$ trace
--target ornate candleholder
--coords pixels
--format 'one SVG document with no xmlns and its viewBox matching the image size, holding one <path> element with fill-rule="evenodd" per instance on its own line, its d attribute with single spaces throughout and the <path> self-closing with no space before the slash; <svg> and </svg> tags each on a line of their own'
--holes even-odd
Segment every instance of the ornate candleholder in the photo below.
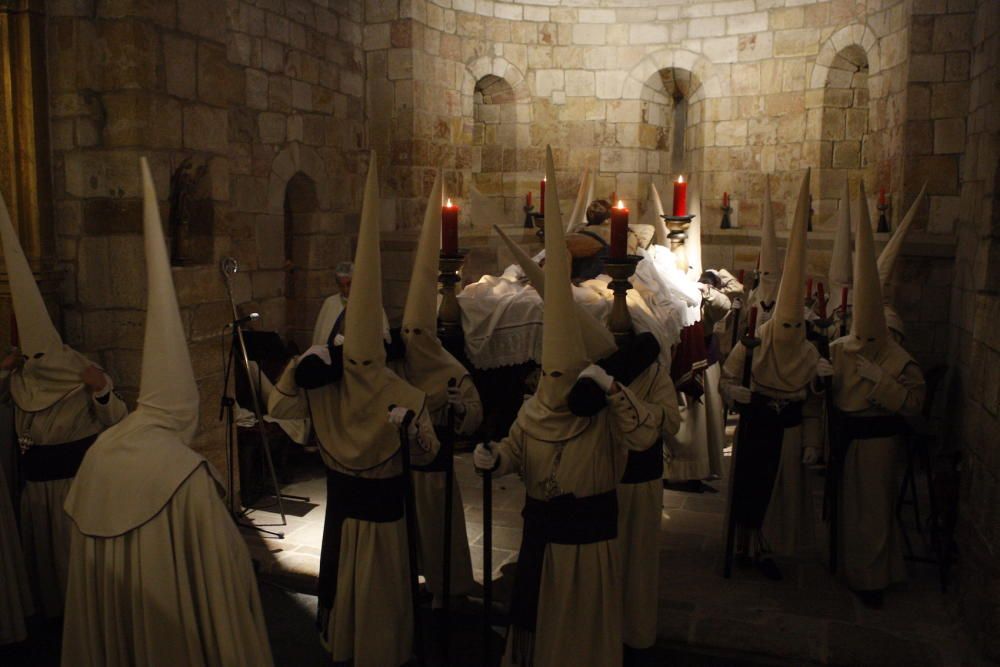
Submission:
<svg viewBox="0 0 1000 667">
<path fill-rule="evenodd" d="M 536 234 L 540 239 L 544 239 L 544 214 L 540 213 L 531 213 L 532 226 L 536 229 Z"/>
<path fill-rule="evenodd" d="M 671 252 L 674 253 L 678 267 L 681 271 L 686 273 L 688 269 L 688 264 L 686 255 L 685 242 L 687 237 L 686 232 L 695 216 L 691 215 L 680 216 L 662 215 L 669 233 L 667 238 Z"/>
<path fill-rule="evenodd" d="M 534 210 L 534 205 L 527 204 L 522 207 L 525 215 L 523 226 L 526 229 L 534 227 L 534 223 L 533 216 L 537 214 L 533 213 Z"/>
<path fill-rule="evenodd" d="M 732 206 L 725 205 L 721 207 L 723 214 L 722 221 L 720 227 L 722 229 L 729 229 L 733 227 L 730 216 L 733 210 Z"/>
<path fill-rule="evenodd" d="M 886 214 L 889 208 L 889 203 L 876 205 L 879 212 L 879 216 L 877 228 L 877 233 L 888 233 L 891 231 Z"/>
<path fill-rule="evenodd" d="M 462 339 L 461 309 L 457 300 L 456 287 L 461 279 L 459 273 L 465 261 L 466 253 L 461 248 L 458 253 L 454 255 L 439 254 L 439 272 L 440 292 L 442 299 L 438 312 L 438 335 L 444 345 L 448 347 L 447 342 Z"/>
<path fill-rule="evenodd" d="M 612 308 L 607 325 L 618 343 L 634 334 L 632 319 L 627 306 L 627 293 L 631 286 L 629 279 L 635 272 L 637 264 L 641 258 L 634 255 L 628 255 L 624 258 L 620 259 L 609 258 L 604 260 L 605 271 L 612 279 L 609 285 L 614 294 Z"/>
</svg>

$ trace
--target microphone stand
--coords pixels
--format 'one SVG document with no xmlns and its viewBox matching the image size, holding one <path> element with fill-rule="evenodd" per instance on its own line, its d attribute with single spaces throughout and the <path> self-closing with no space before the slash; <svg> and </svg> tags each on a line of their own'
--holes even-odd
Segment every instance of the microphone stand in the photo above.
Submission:
<svg viewBox="0 0 1000 667">
<path fill-rule="evenodd" d="M 286 496 L 281 493 L 271 454 L 270 443 L 263 420 L 263 413 L 258 390 L 251 373 L 243 328 L 246 320 L 240 318 L 232 291 L 231 276 L 238 272 L 239 266 L 236 258 L 226 257 L 220 261 L 220 270 L 223 276 L 233 315 L 233 321 L 227 327 L 233 329 L 233 340 L 225 366 L 224 382 L 220 410 L 220 418 L 227 417 L 227 437 L 226 458 L 228 482 L 228 493 L 230 497 L 230 512 L 238 524 L 283 539 L 284 533 L 265 529 L 254 524 L 247 525 L 238 520 L 246 517 L 247 509 L 238 512 L 235 504 L 234 481 L 235 456 L 234 419 L 235 397 L 228 395 L 229 381 L 236 362 L 238 360 L 249 387 L 256 424 L 279 514 L 281 518 L 281 526 L 287 526 L 287 519 L 284 509 L 283 498 L 308 502 L 310 498 L 297 496 Z"/>
</svg>

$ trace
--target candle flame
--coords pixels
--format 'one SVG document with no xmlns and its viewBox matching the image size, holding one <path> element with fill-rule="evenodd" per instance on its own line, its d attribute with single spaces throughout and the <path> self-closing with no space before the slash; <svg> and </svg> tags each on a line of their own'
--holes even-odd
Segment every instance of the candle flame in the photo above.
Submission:
<svg viewBox="0 0 1000 667">
<path fill-rule="evenodd" d="M 624 209 L 625 207 L 623 201 L 619 199 L 617 203 L 617 204 L 616 208 L 620 209 Z"/>
<path fill-rule="evenodd" d="M 547 182 L 547 176 L 543 176 L 543 182 Z"/>
<path fill-rule="evenodd" d="M 452 200 L 449 198 L 448 197 L 446 204 L 446 208 L 452 208 L 453 206 Z"/>
<path fill-rule="evenodd" d="M 684 181 L 683 176 L 681 175 L 679 175 L 677 181 L 679 183 L 683 183 Z"/>
</svg>

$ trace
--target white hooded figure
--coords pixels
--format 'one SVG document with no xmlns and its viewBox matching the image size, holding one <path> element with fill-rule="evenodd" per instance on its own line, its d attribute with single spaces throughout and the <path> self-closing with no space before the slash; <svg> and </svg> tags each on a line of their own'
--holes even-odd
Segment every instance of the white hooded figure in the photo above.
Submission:
<svg viewBox="0 0 1000 667">
<path fill-rule="evenodd" d="M 541 375 L 536 393 L 524 403 L 508 436 L 494 446 L 478 445 L 473 456 L 478 469 L 493 469 L 497 477 L 518 471 L 526 486 L 525 525 L 511 605 L 511 624 L 503 664 L 548 667 L 568 665 L 597 665 L 616 667 L 622 664 L 622 564 L 618 543 L 616 488 L 624 470 L 628 450 L 649 448 L 662 426 L 641 400 L 597 366 L 591 365 L 584 343 L 569 281 L 570 267 L 550 148 L 547 153 L 545 297 Z M 581 376 L 592 379 L 607 396 L 608 407 L 591 417 L 579 417 L 569 410 L 569 393 Z"/>
<path fill-rule="evenodd" d="M 830 348 L 834 371 L 833 380 L 834 404 L 841 413 L 838 430 L 843 448 L 834 447 L 834 456 L 839 456 L 843 471 L 840 483 L 839 567 L 848 584 L 867 605 L 881 606 L 883 589 L 906 578 L 902 552 L 902 539 L 895 512 L 899 458 L 901 453 L 899 435 L 906 428 L 901 417 L 919 414 L 924 399 L 925 387 L 920 369 L 907 352 L 894 340 L 887 328 L 870 220 L 866 206 L 861 209 L 856 239 L 854 263 L 855 307 L 849 334 L 833 342 Z M 860 201 L 865 201 L 863 182 Z"/>
<path fill-rule="evenodd" d="M 747 349 L 741 342 L 735 347 L 723 366 L 720 384 L 725 398 L 740 405 L 741 416 L 734 444 L 741 467 L 735 472 L 732 504 L 746 556 L 755 557 L 764 574 L 770 578 L 780 578 L 780 571 L 766 555 L 772 550 L 784 554 L 794 553 L 811 542 L 815 522 L 803 462 L 807 450 L 815 450 L 817 443 L 806 442 L 806 435 L 816 430 L 805 426 L 805 421 L 818 419 L 819 403 L 811 385 L 819 373 L 830 374 L 829 365 L 806 338 L 804 303 L 807 224 L 809 213 L 809 173 L 808 169 L 801 185 L 772 318 L 758 328 L 759 346 L 754 348 L 749 387 L 742 386 Z"/>
<path fill-rule="evenodd" d="M 356 667 L 397 667 L 410 661 L 413 643 L 413 624 L 404 505 L 405 482 L 399 426 L 408 422 L 405 438 L 413 465 L 424 465 L 434 459 L 439 447 L 423 393 L 387 368 L 383 332 L 379 230 L 379 193 L 376 155 L 372 151 L 366 183 L 355 257 L 352 293 L 346 308 L 343 339 L 343 376 L 338 381 L 306 390 L 296 382 L 296 368 L 307 358 L 315 356 L 330 364 L 328 344 L 315 346 L 290 362 L 268 399 L 269 413 L 278 419 L 301 419 L 311 414 L 327 472 L 327 509 L 320 562 L 318 624 L 322 641 L 335 662 L 350 662 Z"/>
<path fill-rule="evenodd" d="M 401 336 L 405 344 L 405 357 L 395 365 L 396 372 L 405 380 L 426 394 L 428 412 L 436 428 L 441 430 L 454 429 L 448 437 L 470 435 L 481 425 L 483 412 L 479 395 L 468 371 L 442 344 L 437 335 L 439 245 L 441 230 L 442 171 L 439 171 L 429 198 L 414 260 L 402 322 Z M 452 465 L 453 449 L 443 442 L 438 456 L 428 465 L 415 467 L 413 479 L 419 535 L 421 569 L 437 607 L 443 598 L 446 485 L 446 470 Z M 461 493 L 456 480 L 452 477 L 452 499 L 450 545 L 450 596 L 468 596 L 476 591 Z"/>
<path fill-rule="evenodd" d="M 851 250 L 851 213 L 852 209 L 848 182 L 845 178 L 844 188 L 840 201 L 837 218 L 837 225 L 831 255 L 831 262 L 828 275 L 829 281 L 829 298 L 834 300 L 828 311 L 833 316 L 835 326 L 849 326 L 849 312 L 845 312 L 842 302 L 843 289 L 847 289 L 848 297 L 847 304 L 850 304 L 850 291 L 853 281 L 853 274 Z"/>
<path fill-rule="evenodd" d="M 903 321 L 896 309 L 890 302 L 890 281 L 897 260 L 907 233 L 912 225 L 919 207 L 925 194 L 927 186 L 926 181 L 904 217 L 878 257 L 877 266 L 884 304 L 886 323 L 896 342 L 902 344 L 906 334 Z"/>
<path fill-rule="evenodd" d="M 126 667 L 143 665 L 270 666 L 272 661 L 256 579 L 243 537 L 232 520 L 222 497 L 224 489 L 214 468 L 189 446 L 198 424 L 199 397 L 174 287 L 155 193 L 147 162 L 141 159 L 148 297 L 140 389 L 136 411 L 101 435 L 85 457 L 64 505 L 74 525 L 61 661 L 65 667 Z"/>
<path fill-rule="evenodd" d="M 114 392 L 111 378 L 81 354 L 64 344 L 52 322 L 10 219 L 5 203 L 0 197 L 0 234 L 22 349 L 11 354 L 0 364 L 0 400 L 13 404 L 15 428 L 22 453 L 20 465 L 25 482 L 20 504 L 21 538 L 28 578 L 34 594 L 36 610 L 46 617 L 59 617 L 63 611 L 72 525 L 62 509 L 68 491 L 85 452 L 100 432 L 121 420 L 127 413 L 126 406 Z M 0 539 L 13 539 L 13 533 L 5 533 Z"/>
<path fill-rule="evenodd" d="M 647 650 L 656 641 L 659 569 L 659 537 L 662 509 L 663 439 L 677 431 L 681 419 L 677 404 L 677 395 L 667 367 L 658 361 L 658 343 L 651 353 L 643 354 L 641 348 L 654 339 L 648 332 L 642 346 L 636 342 L 643 337 L 630 340 L 622 351 L 625 359 L 620 360 L 613 356 L 619 351 L 614 339 L 607 328 L 577 304 L 576 312 L 588 359 L 609 361 L 601 366 L 629 367 L 635 375 L 635 362 L 644 367 L 627 385 L 630 391 L 643 402 L 655 421 L 660 423 L 660 432 L 653 434 L 655 444 L 645 451 L 629 450 L 625 471 L 618 487 L 618 538 L 623 566 L 623 640 L 626 652 Z M 544 293 L 544 271 L 499 228 L 499 233 L 536 289 Z"/>
</svg>

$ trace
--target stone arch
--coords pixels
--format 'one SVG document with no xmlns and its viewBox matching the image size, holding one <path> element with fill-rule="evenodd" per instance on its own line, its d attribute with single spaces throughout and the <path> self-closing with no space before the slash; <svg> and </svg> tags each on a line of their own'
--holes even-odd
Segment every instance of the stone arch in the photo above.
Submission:
<svg viewBox="0 0 1000 667">
<path fill-rule="evenodd" d="M 839 54 L 849 47 L 856 46 L 863 51 L 867 60 L 870 77 L 878 74 L 883 70 L 878 38 L 873 29 L 866 24 L 858 23 L 846 26 L 833 33 L 822 45 L 816 59 L 810 80 L 810 89 L 820 89 L 825 87 L 829 77 L 829 70 L 836 61 Z"/>
<path fill-rule="evenodd" d="M 654 74 L 663 70 L 677 69 L 691 72 L 701 83 L 697 90 L 691 91 L 689 103 L 695 103 L 710 97 L 729 96 L 729 87 L 715 74 L 712 62 L 700 54 L 684 49 L 674 49 L 666 48 L 646 55 L 627 75 L 623 90 L 623 99 L 642 99 L 649 92 L 642 89 L 649 87 L 647 83 Z"/>
</svg>

